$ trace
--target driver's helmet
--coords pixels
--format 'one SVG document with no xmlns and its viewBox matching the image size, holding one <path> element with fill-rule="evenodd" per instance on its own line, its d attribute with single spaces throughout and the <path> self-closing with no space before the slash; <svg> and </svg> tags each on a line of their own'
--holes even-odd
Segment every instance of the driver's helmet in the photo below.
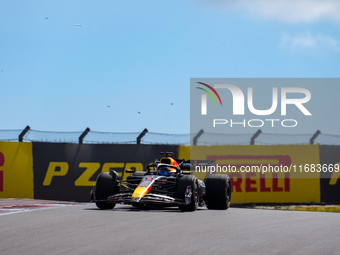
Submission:
<svg viewBox="0 0 340 255">
<path fill-rule="evenodd" d="M 165 176 L 169 176 L 171 172 L 171 171 L 170 167 L 166 166 L 159 166 L 157 170 L 157 174 L 160 175 Z"/>
<path fill-rule="evenodd" d="M 161 157 L 160 163 L 166 164 L 177 167 L 178 169 L 179 167 L 179 166 L 177 162 L 177 161 L 170 157 L 163 157 L 162 159 Z M 176 172 L 176 169 L 174 168 L 170 168 L 171 173 L 172 172 Z"/>
</svg>

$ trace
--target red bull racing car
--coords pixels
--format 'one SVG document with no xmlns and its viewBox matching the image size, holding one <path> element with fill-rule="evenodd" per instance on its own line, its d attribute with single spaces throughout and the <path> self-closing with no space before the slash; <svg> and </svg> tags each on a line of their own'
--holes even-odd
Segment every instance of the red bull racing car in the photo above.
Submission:
<svg viewBox="0 0 340 255">
<path fill-rule="evenodd" d="M 206 205 L 208 209 L 226 209 L 230 206 L 231 194 L 231 187 L 230 178 L 224 174 L 207 174 L 203 182 L 196 178 L 190 170 L 190 161 L 182 160 L 180 163 L 169 156 L 173 154 L 166 152 L 161 160 L 148 165 L 146 171 L 140 172 L 136 172 L 132 170 L 125 170 L 129 173 L 133 173 L 125 181 L 121 180 L 117 172 L 113 170 L 109 172 L 102 172 L 97 177 L 96 184 L 91 192 L 90 197 L 91 201 L 96 203 L 97 207 L 101 209 L 113 209 L 117 203 L 124 204 L 129 204 L 139 207 L 146 207 L 150 205 L 156 205 L 168 207 L 173 206 L 177 207 L 182 211 L 195 211 L 198 206 Z"/>
</svg>

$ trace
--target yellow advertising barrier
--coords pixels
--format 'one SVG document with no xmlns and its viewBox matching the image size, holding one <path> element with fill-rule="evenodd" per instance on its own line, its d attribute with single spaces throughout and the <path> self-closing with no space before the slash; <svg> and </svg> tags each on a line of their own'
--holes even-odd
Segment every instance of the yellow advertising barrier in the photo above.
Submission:
<svg viewBox="0 0 340 255">
<path fill-rule="evenodd" d="M 313 202 L 320 202 L 320 173 L 308 171 L 314 166 L 320 163 L 319 152 L 319 145 L 290 145 L 264 146 L 260 145 L 240 146 L 228 146 L 191 146 L 179 146 L 179 158 L 184 158 L 194 160 L 207 160 L 215 163 L 214 168 L 209 168 L 205 166 L 196 167 L 195 175 L 199 178 L 203 180 L 208 172 L 221 173 L 228 174 L 231 179 L 232 185 L 232 203 L 290 203 Z"/>
<path fill-rule="evenodd" d="M 0 142 L 0 198 L 33 198 L 33 173 L 32 150 L 32 143 L 14 142 Z"/>
</svg>

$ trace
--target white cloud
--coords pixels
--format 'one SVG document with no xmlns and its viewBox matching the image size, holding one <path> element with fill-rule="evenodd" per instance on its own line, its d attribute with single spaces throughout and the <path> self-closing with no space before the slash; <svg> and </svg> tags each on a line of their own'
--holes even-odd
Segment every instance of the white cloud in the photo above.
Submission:
<svg viewBox="0 0 340 255">
<path fill-rule="evenodd" d="M 340 0 L 201 0 L 208 6 L 212 7 L 216 10 L 224 12 L 229 11 L 245 12 L 248 16 L 255 17 L 260 17 L 266 19 L 279 21 L 292 24 L 301 23 L 312 23 L 320 21 L 331 21 L 340 24 Z M 281 38 L 280 47 L 295 50 L 306 50 L 310 52 L 313 52 L 321 50 L 330 50 L 340 52 L 340 42 L 332 37 L 323 33 L 316 33 L 312 34 L 308 30 L 299 34 L 290 34 L 284 33 Z"/>
<path fill-rule="evenodd" d="M 335 39 L 327 35 L 322 34 L 320 33 L 316 34 L 312 34 L 308 31 L 305 32 L 300 34 L 292 36 L 292 35 L 285 33 L 282 34 L 281 43 L 280 42 L 280 47 L 287 47 L 292 49 L 305 50 L 310 50 L 325 49 L 334 50 L 340 52 L 340 42 Z"/>
<path fill-rule="evenodd" d="M 328 20 L 340 22 L 340 0 L 205 0 L 205 3 L 213 5 L 223 9 L 241 10 L 245 10 L 252 15 L 273 19 L 290 23 L 308 22 L 314 22 L 322 20 Z"/>
</svg>

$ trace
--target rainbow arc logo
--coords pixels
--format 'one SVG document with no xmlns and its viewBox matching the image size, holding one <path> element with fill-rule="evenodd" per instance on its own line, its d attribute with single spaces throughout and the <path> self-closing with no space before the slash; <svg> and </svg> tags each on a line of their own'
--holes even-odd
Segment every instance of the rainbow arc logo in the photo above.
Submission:
<svg viewBox="0 0 340 255">
<path fill-rule="evenodd" d="M 214 96 L 208 89 L 209 89 L 216 95 L 219 101 L 221 106 L 222 106 L 222 102 L 220 97 L 216 90 L 211 86 L 205 83 L 199 82 L 197 82 L 197 83 L 202 85 L 208 88 L 207 90 L 206 88 L 198 87 L 196 88 L 199 89 L 207 93 L 213 100 L 216 106 L 217 104 L 216 100 Z M 202 115 L 206 115 L 207 113 L 207 103 L 206 94 L 202 94 L 202 99 L 201 97 L 202 102 L 201 113 Z"/>
</svg>

